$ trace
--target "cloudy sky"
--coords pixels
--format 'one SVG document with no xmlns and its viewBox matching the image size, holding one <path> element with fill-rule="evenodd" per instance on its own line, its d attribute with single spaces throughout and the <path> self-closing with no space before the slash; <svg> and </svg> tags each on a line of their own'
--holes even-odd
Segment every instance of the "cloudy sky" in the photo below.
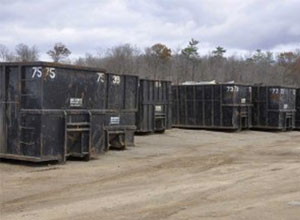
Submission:
<svg viewBox="0 0 300 220">
<path fill-rule="evenodd" d="M 241 53 L 258 49 L 278 51 L 293 50 L 300 47 L 300 0 L 0 0 L 0 44 L 4 44 L 13 50 L 16 44 L 21 43 L 38 46 L 42 55 L 57 42 L 63 42 L 73 51 L 73 57 L 83 55 L 87 52 L 91 53 L 125 43 L 129 43 L 141 48 L 160 42 L 174 49 L 184 47 L 191 38 L 200 40 L 200 53 L 205 53 L 219 45 L 225 47 L 229 53 Z M 46 59 L 46 54 L 41 57 Z"/>
</svg>

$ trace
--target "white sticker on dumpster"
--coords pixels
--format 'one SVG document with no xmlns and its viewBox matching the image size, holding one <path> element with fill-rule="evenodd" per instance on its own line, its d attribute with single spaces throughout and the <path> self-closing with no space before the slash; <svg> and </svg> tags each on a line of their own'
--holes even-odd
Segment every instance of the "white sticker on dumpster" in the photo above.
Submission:
<svg viewBox="0 0 300 220">
<path fill-rule="evenodd" d="M 156 113 L 157 112 L 161 112 L 162 110 L 162 106 L 160 105 L 156 105 L 155 108 Z"/>
<path fill-rule="evenodd" d="M 241 101 L 242 104 L 245 104 L 246 102 L 246 98 L 242 98 Z"/>
<path fill-rule="evenodd" d="M 120 117 L 111 117 L 110 120 L 110 124 L 113 125 L 119 125 L 120 123 Z"/>
<path fill-rule="evenodd" d="M 284 109 L 288 109 L 288 104 L 284 104 Z"/>
<path fill-rule="evenodd" d="M 83 102 L 82 98 L 71 98 L 70 101 L 70 106 L 73 107 L 82 107 L 83 103 Z"/>
</svg>

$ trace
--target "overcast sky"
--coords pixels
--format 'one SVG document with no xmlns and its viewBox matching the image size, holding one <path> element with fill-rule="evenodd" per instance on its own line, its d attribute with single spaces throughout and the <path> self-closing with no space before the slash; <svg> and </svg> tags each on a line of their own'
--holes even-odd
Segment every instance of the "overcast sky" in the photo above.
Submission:
<svg viewBox="0 0 300 220">
<path fill-rule="evenodd" d="M 19 43 L 38 46 L 42 54 L 52 47 L 55 42 L 63 42 L 70 48 L 74 56 L 83 55 L 87 52 L 96 53 L 97 49 L 103 49 L 125 43 L 129 43 L 141 48 L 160 42 L 174 49 L 184 47 L 191 38 L 200 40 L 200 55 L 219 45 L 227 49 L 229 53 L 252 51 L 258 49 L 280 51 L 300 48 L 300 0 L 5 0 L 0 0 L 0 43 L 5 45 L 12 49 Z M 42 58 L 47 57 L 43 54 Z"/>
</svg>

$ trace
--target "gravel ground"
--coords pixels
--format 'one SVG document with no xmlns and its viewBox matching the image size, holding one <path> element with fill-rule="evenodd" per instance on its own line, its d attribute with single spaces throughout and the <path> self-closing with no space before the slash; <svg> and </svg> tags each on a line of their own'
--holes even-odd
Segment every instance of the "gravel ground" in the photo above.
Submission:
<svg viewBox="0 0 300 220">
<path fill-rule="evenodd" d="M 172 129 L 163 134 L 136 136 L 136 146 L 124 151 L 111 151 L 89 162 L 79 161 L 68 161 L 66 165 L 52 164 L 33 165 L 29 163 L 11 162 L 3 161 L 0 165 L 0 220 L 6 220 L 61 220 L 70 219 L 74 220 L 123 219 L 137 220 L 144 219 L 227 219 L 279 219 L 300 220 L 300 132 L 269 132 L 245 131 L 238 133 L 195 130 Z"/>
</svg>

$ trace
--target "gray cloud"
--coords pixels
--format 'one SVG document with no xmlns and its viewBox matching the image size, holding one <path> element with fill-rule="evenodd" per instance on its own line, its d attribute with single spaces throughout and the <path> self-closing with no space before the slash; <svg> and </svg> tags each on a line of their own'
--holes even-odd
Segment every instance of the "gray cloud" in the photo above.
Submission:
<svg viewBox="0 0 300 220">
<path fill-rule="evenodd" d="M 226 48 L 234 50 L 254 50 L 258 48 L 267 50 L 300 47 L 300 5 L 299 0 L 222 0 L 163 0 L 141 1 L 127 0 L 87 0 L 83 1 L 77 0 L 0 0 L 0 43 L 7 45 L 12 49 L 17 43 L 36 44 L 43 53 L 56 42 L 60 41 L 66 43 L 76 55 L 93 52 L 98 48 L 104 48 L 123 43 L 130 43 L 142 47 L 149 46 L 158 42 L 162 42 L 173 48 L 185 46 L 190 38 L 198 39 L 206 49 L 220 45 Z"/>
</svg>

